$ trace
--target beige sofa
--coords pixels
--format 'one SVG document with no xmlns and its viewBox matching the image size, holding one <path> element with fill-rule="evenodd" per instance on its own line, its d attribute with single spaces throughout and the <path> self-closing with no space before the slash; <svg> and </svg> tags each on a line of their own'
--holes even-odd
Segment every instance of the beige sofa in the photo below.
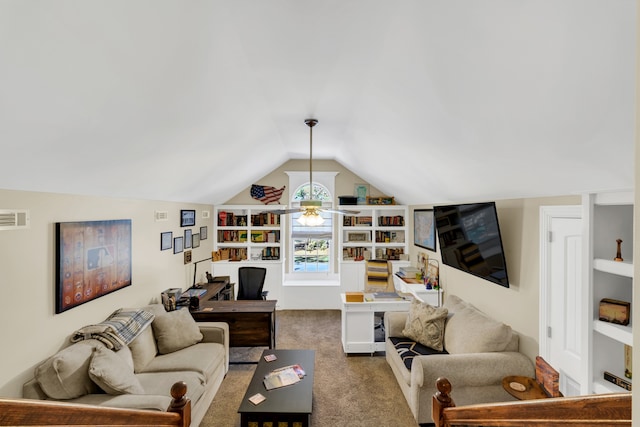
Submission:
<svg viewBox="0 0 640 427">
<path fill-rule="evenodd" d="M 213 322 L 194 322 L 187 309 L 168 312 L 159 303 L 142 308 L 143 311 L 153 313 L 151 325 L 143 328 L 133 340 L 116 351 L 105 345 L 103 340 L 91 338 L 72 343 L 44 361 L 35 369 L 34 378 L 23 385 L 23 397 L 33 399 L 44 399 L 103 406 L 134 409 L 167 410 L 171 402 L 170 389 L 175 382 L 184 381 L 187 385 L 187 395 L 192 401 L 191 426 L 199 425 L 229 369 L 229 332 L 227 323 Z"/>
<path fill-rule="evenodd" d="M 519 337 L 510 327 L 491 318 L 470 304 L 451 294 L 442 306 L 448 310 L 443 317 L 444 332 L 442 352 L 418 344 L 403 334 L 409 313 L 405 312 L 387 312 L 384 317 L 386 358 L 418 423 L 432 423 L 431 411 L 432 397 L 436 391 L 435 384 L 438 377 L 446 377 L 452 384 L 452 396 L 457 406 L 479 403 L 506 401 L 515 399 L 502 388 L 502 380 L 505 376 L 514 375 L 534 376 L 534 365 L 530 359 L 518 351 Z"/>
</svg>

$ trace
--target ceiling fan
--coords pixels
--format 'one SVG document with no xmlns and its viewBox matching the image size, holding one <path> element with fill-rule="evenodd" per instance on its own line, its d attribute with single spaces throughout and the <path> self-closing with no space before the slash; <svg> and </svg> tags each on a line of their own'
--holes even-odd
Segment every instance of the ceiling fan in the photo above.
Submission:
<svg viewBox="0 0 640 427">
<path fill-rule="evenodd" d="M 301 225 L 308 226 L 315 226 L 320 225 L 325 221 L 319 213 L 324 212 L 343 214 L 356 214 L 360 213 L 359 211 L 347 210 L 339 210 L 327 209 L 322 207 L 322 200 L 313 200 L 313 179 L 312 156 L 312 133 L 313 127 L 318 123 L 318 119 L 305 119 L 305 124 L 309 125 L 310 133 L 310 144 L 309 167 L 309 199 L 300 201 L 300 208 L 276 210 L 270 212 L 277 214 L 289 214 L 302 212 L 302 214 L 297 220 Z"/>
</svg>

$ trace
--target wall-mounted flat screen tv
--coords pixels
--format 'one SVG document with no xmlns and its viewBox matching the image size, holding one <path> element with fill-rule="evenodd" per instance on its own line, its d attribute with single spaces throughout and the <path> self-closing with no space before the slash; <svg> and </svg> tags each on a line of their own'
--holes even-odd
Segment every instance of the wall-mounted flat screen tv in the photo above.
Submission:
<svg viewBox="0 0 640 427">
<path fill-rule="evenodd" d="M 509 283 L 504 253 L 495 202 L 484 202 L 480 203 L 439 206 L 434 206 L 434 215 L 443 264 L 453 267 L 505 287 L 509 287 Z"/>
</svg>

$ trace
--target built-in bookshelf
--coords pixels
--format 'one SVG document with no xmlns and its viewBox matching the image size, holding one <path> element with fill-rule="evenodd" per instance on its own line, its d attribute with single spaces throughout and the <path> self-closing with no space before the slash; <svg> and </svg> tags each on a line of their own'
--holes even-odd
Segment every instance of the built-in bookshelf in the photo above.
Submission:
<svg viewBox="0 0 640 427">
<path fill-rule="evenodd" d="M 399 260 L 408 252 L 408 241 L 407 220 L 408 210 L 406 206 L 395 205 L 380 207 L 381 206 L 358 205 L 357 208 L 353 206 L 340 206 L 339 209 L 359 210 L 360 214 L 352 215 L 345 215 L 341 218 L 339 236 L 339 247 L 342 261 L 361 261 L 367 259 L 376 259 Z"/>
<path fill-rule="evenodd" d="M 361 213 L 354 215 L 345 215 L 339 218 L 339 240 L 340 278 L 345 290 L 364 290 L 365 266 L 365 259 L 383 259 L 390 260 L 396 269 L 400 265 L 408 265 L 408 261 L 402 261 L 408 254 L 408 207 L 401 205 L 378 206 L 372 205 L 359 205 L 355 206 L 343 205 L 339 209 L 357 210 Z"/>
<path fill-rule="evenodd" d="M 633 238 L 633 192 L 628 192 L 591 194 L 584 196 L 583 205 L 588 232 L 585 238 L 587 269 L 590 293 L 589 306 L 590 324 L 588 338 L 589 357 L 588 376 L 591 392 L 598 393 L 625 392 L 624 388 L 605 380 L 605 373 L 610 373 L 632 384 L 631 372 L 625 372 L 625 358 L 630 356 L 633 338 L 631 323 L 625 325 L 599 320 L 600 301 L 605 298 L 633 303 L 633 261 L 634 257 Z M 621 240 L 621 261 L 617 261 L 617 239 Z"/>
<path fill-rule="evenodd" d="M 227 260 L 236 261 L 281 261 L 284 240 L 282 230 L 282 216 L 271 211 L 284 208 L 284 206 L 276 205 L 267 206 L 259 205 L 223 205 L 214 209 L 216 224 L 215 228 L 214 253 L 218 253 L 221 261 Z"/>
</svg>

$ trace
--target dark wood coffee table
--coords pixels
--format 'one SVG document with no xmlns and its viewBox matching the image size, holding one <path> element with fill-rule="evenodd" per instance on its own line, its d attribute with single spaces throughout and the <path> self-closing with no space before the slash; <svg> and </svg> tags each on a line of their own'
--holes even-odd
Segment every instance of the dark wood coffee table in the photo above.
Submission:
<svg viewBox="0 0 640 427">
<path fill-rule="evenodd" d="M 281 350 L 269 349 L 264 351 L 261 357 L 238 411 L 241 415 L 241 427 L 247 427 L 251 424 L 261 426 L 266 422 L 271 422 L 274 427 L 286 422 L 288 426 L 309 427 L 311 420 L 314 376 L 315 350 Z M 295 364 L 299 364 L 306 371 L 306 376 L 295 384 L 267 391 L 262 381 L 266 375 L 275 369 Z M 252 396 L 258 392 L 267 398 L 262 403 L 255 405 L 248 400 Z M 265 361 L 264 356 L 269 354 L 276 354 L 277 360 L 270 362 Z"/>
</svg>

